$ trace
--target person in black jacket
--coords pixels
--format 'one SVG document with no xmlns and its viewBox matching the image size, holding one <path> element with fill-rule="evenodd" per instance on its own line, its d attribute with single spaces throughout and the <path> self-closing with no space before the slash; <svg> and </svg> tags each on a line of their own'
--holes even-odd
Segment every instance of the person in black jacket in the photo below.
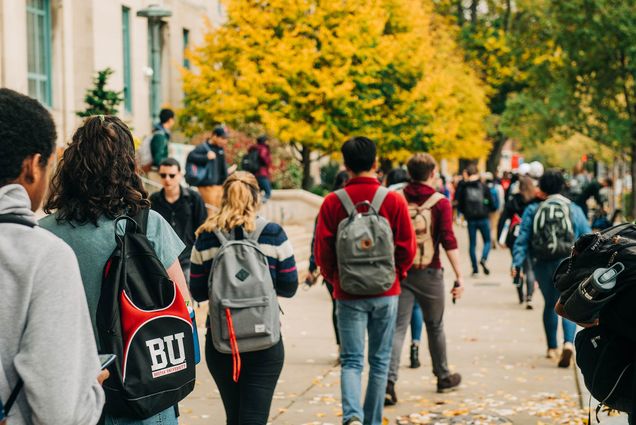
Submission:
<svg viewBox="0 0 636 425">
<path fill-rule="evenodd" d="M 181 168 L 179 162 L 173 158 L 167 158 L 159 165 L 159 174 L 163 188 L 161 191 L 155 193 L 150 196 L 151 208 L 156 211 L 171 225 L 175 232 L 184 243 L 186 247 L 179 256 L 180 263 L 187 281 L 189 282 L 190 272 L 190 261 L 191 251 L 195 241 L 195 231 L 207 220 L 207 211 L 200 195 L 195 191 L 181 186 L 182 177 Z"/>
<path fill-rule="evenodd" d="M 519 191 L 511 195 L 505 205 L 497 226 L 497 234 L 499 241 L 505 243 L 505 246 L 512 250 L 523 214 L 527 206 L 540 201 L 536 196 L 537 189 L 533 180 L 527 176 L 518 176 L 519 187 Z M 523 271 L 525 278 L 526 290 L 524 295 L 523 286 L 518 287 L 519 302 L 521 305 L 525 301 L 527 309 L 532 309 L 532 299 L 535 283 L 535 277 L 532 268 L 531 262 L 528 258 L 524 264 Z M 503 239 L 504 227 L 506 228 L 505 242 Z"/>
<path fill-rule="evenodd" d="M 223 189 L 222 187 L 228 176 L 228 169 L 225 157 L 225 153 L 224 149 L 227 145 L 228 134 L 223 126 L 218 126 L 213 129 L 211 137 L 196 147 L 188 156 L 188 160 L 199 166 L 205 166 L 207 170 L 206 178 L 196 185 L 205 203 L 214 207 L 220 208 L 222 200 Z"/>
<path fill-rule="evenodd" d="M 468 224 L 469 240 L 469 251 L 471 260 L 472 272 L 473 277 L 477 276 L 479 272 L 476 252 L 477 232 L 481 233 L 484 244 L 481 258 L 478 264 L 482 266 L 485 275 L 491 274 L 486 264 L 491 247 L 491 232 L 489 216 L 494 209 L 494 202 L 489 188 L 480 179 L 476 164 L 471 164 L 466 169 L 467 179 L 457 188 L 456 198 L 458 211 L 463 214 L 466 219 Z"/>
</svg>

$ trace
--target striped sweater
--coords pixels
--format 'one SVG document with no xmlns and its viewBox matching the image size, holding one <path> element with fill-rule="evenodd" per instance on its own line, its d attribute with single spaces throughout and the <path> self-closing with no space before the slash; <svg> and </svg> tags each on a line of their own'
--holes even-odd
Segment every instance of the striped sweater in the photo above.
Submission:
<svg viewBox="0 0 636 425">
<path fill-rule="evenodd" d="M 298 286 L 298 275 L 292 246 L 281 226 L 275 223 L 268 223 L 258 240 L 261 250 L 267 255 L 270 271 L 276 292 L 279 296 L 288 298 L 294 295 Z M 192 250 L 191 259 L 190 290 L 194 299 L 199 302 L 208 300 L 208 282 L 213 260 L 222 245 L 214 232 L 203 232 L 197 239 Z M 243 229 L 239 226 L 235 231 L 237 241 L 243 238 Z"/>
</svg>

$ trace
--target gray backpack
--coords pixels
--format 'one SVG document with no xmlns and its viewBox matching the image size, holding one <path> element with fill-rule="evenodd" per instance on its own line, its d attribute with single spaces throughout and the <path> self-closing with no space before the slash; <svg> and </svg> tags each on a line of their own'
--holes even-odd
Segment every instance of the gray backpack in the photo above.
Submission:
<svg viewBox="0 0 636 425">
<path fill-rule="evenodd" d="M 216 350 L 222 353 L 231 353 L 237 357 L 239 352 L 250 352 L 270 348 L 280 341 L 280 322 L 277 296 L 273 283 L 267 258 L 259 246 L 258 239 L 268 222 L 263 218 L 257 217 L 255 231 L 246 235 L 244 240 L 236 240 L 230 235 L 218 230 L 214 231 L 222 246 L 214 258 L 209 280 L 210 320 L 212 341 Z"/>
<path fill-rule="evenodd" d="M 371 202 L 365 201 L 354 205 L 346 191 L 342 189 L 335 192 L 349 216 L 338 224 L 336 240 L 336 248 L 340 285 L 344 292 L 354 295 L 377 295 L 387 291 L 393 286 L 396 277 L 393 234 L 389 222 L 379 214 L 380 207 L 390 190 L 380 186 Z M 363 205 L 368 206 L 368 213 L 359 213 L 358 208 Z"/>
</svg>

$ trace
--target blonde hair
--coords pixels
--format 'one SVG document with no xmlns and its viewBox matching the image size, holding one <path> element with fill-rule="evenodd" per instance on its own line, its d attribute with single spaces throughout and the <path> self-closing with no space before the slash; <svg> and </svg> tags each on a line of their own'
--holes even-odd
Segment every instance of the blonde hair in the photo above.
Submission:
<svg viewBox="0 0 636 425">
<path fill-rule="evenodd" d="M 220 210 L 211 216 L 197 229 L 196 234 L 197 238 L 202 232 L 212 232 L 218 229 L 229 232 L 236 227 L 241 226 L 248 233 L 255 231 L 256 214 L 259 202 L 259 187 L 256 179 L 253 174 L 240 171 L 231 175 L 226 181 L 223 186 L 223 195 L 222 204 Z"/>
</svg>

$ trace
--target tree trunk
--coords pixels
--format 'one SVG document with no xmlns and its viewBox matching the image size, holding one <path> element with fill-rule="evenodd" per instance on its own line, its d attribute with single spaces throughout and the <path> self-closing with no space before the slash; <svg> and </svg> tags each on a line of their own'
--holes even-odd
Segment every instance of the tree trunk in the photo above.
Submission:
<svg viewBox="0 0 636 425">
<path fill-rule="evenodd" d="M 464 20 L 464 15 L 463 0 L 458 0 L 456 1 L 457 13 L 457 18 L 458 24 L 459 26 L 463 26 L 465 19 Z"/>
<path fill-rule="evenodd" d="M 510 29 L 511 18 L 512 12 L 512 7 L 511 0 L 506 0 L 505 4 L 506 2 L 504 17 L 504 28 L 507 33 Z"/>
<path fill-rule="evenodd" d="M 478 18 L 478 8 L 479 0 L 472 0 L 470 7 L 470 11 L 471 25 L 476 26 Z"/>
<path fill-rule="evenodd" d="M 496 173 L 500 162 L 502 151 L 504 145 L 507 140 L 506 136 L 498 131 L 494 138 L 493 143 L 493 147 L 488 156 L 486 163 L 486 169 L 494 174 Z"/>
<path fill-rule="evenodd" d="M 311 170 L 311 149 L 307 146 L 303 144 L 301 153 L 302 155 L 303 177 L 302 182 L 302 188 L 305 190 L 310 190 L 313 184 L 313 180 L 310 174 Z"/>
<path fill-rule="evenodd" d="M 630 199 L 631 199 L 631 207 L 630 211 L 632 219 L 636 217 L 636 137 L 632 136 L 631 157 L 630 161 L 631 181 L 632 186 Z"/>
</svg>

